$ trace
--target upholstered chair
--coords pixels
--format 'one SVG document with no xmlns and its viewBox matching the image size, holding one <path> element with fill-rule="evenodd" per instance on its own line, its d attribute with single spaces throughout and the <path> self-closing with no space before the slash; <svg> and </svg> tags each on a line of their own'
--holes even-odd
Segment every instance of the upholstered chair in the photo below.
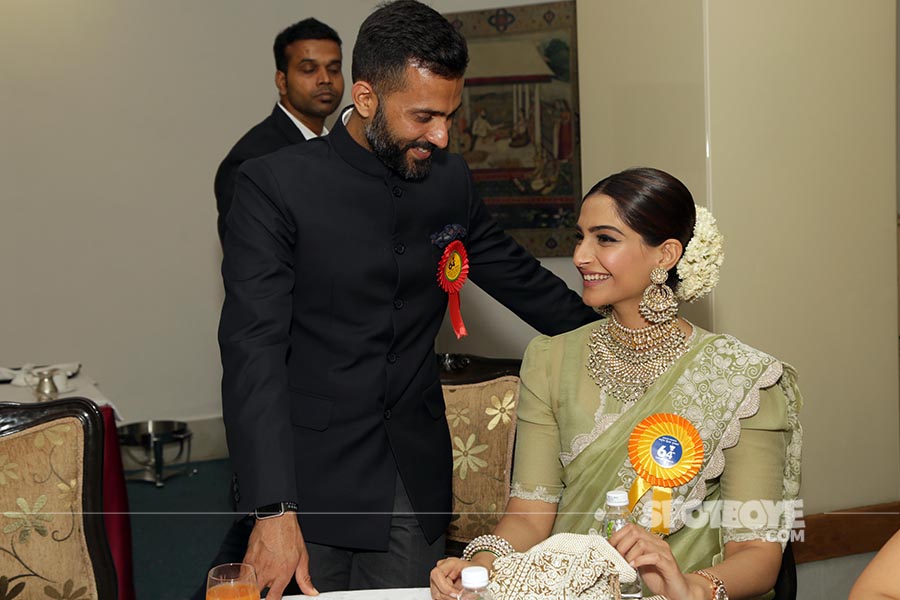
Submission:
<svg viewBox="0 0 900 600">
<path fill-rule="evenodd" d="M 102 511 L 103 419 L 95 404 L 83 398 L 72 398 L 53 402 L 26 404 L 0 403 L 0 596 L 5 600 L 15 598 L 41 598 L 75 600 L 115 600 L 117 596 L 115 570 L 105 534 Z"/>
<path fill-rule="evenodd" d="M 502 516 L 508 499 L 515 433 L 520 361 L 511 359 L 492 359 L 470 355 L 442 354 L 437 356 L 450 433 L 453 455 L 453 514 L 447 534 L 447 554 L 458 556 L 467 543 L 479 535 L 490 532 Z"/>
</svg>

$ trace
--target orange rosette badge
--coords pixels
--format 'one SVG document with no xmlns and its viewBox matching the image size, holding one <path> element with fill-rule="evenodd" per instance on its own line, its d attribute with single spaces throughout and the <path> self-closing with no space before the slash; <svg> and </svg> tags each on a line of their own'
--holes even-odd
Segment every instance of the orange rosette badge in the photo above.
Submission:
<svg viewBox="0 0 900 600">
<path fill-rule="evenodd" d="M 467 279 L 469 267 L 467 252 L 461 241 L 456 240 L 448 244 L 439 263 L 437 280 L 440 286 L 448 295 L 451 322 L 455 333 L 458 339 L 468 335 L 461 314 L 459 292 Z"/>
<path fill-rule="evenodd" d="M 686 418 L 670 413 L 658 413 L 646 417 L 634 429 L 629 437 L 628 452 L 629 459 L 638 477 L 629 491 L 629 500 L 632 508 L 647 491 L 653 490 L 654 523 L 652 528 L 655 533 L 669 534 L 671 519 L 671 489 L 686 484 L 698 474 L 702 466 L 704 456 L 703 443 L 696 428 Z"/>
</svg>

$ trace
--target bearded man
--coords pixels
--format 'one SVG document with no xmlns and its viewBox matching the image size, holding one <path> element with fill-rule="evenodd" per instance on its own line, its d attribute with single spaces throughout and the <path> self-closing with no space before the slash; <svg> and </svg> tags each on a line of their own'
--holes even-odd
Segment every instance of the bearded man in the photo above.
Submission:
<svg viewBox="0 0 900 600">
<path fill-rule="evenodd" d="M 246 162 L 239 171 L 233 205 L 228 216 L 222 269 L 226 293 L 219 332 L 223 369 L 223 410 L 230 453 L 240 487 L 239 509 L 250 515 L 237 524 L 250 534 L 245 556 L 219 555 L 217 562 L 242 558 L 256 567 L 260 586 L 270 587 L 268 598 L 278 600 L 292 578 L 304 594 L 345 589 L 425 587 L 435 561 L 442 557 L 451 504 L 451 446 L 433 344 L 448 304 L 448 296 L 435 279 L 451 244 L 468 254 L 469 278 L 539 331 L 556 335 L 597 318 L 569 288 L 501 230 L 487 212 L 462 158 L 445 152 L 452 117 L 459 108 L 468 56 L 465 41 L 447 20 L 426 5 L 412 0 L 399 0 L 379 7 L 361 26 L 353 53 L 351 103 L 328 135 Z"/>
</svg>

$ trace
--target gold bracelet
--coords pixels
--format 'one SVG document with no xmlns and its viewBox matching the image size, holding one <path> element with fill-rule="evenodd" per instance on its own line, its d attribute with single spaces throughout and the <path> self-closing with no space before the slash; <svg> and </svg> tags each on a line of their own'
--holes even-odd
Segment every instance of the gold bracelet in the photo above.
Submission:
<svg viewBox="0 0 900 600">
<path fill-rule="evenodd" d="M 714 575 L 702 569 L 697 570 L 693 573 L 700 575 L 709 581 L 711 586 L 711 600 L 729 600 L 724 582 Z"/>
<path fill-rule="evenodd" d="M 514 553 L 515 549 L 508 541 L 499 536 L 490 534 L 476 537 L 467 545 L 462 554 L 462 559 L 467 560 L 471 560 L 476 553 L 484 551 L 490 552 L 499 558 Z"/>
</svg>

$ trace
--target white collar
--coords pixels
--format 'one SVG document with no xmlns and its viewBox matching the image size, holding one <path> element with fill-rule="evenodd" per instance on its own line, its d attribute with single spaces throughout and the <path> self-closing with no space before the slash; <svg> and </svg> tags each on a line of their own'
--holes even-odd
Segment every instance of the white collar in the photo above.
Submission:
<svg viewBox="0 0 900 600">
<path fill-rule="evenodd" d="M 301 132 L 303 134 L 304 138 L 308 140 L 320 136 L 320 134 L 317 134 L 310 129 L 298 119 L 282 105 L 280 100 L 277 105 L 288 116 Z M 329 132 L 328 128 L 323 125 L 323 129 L 321 135 L 322 136 L 327 135 Z"/>
</svg>

